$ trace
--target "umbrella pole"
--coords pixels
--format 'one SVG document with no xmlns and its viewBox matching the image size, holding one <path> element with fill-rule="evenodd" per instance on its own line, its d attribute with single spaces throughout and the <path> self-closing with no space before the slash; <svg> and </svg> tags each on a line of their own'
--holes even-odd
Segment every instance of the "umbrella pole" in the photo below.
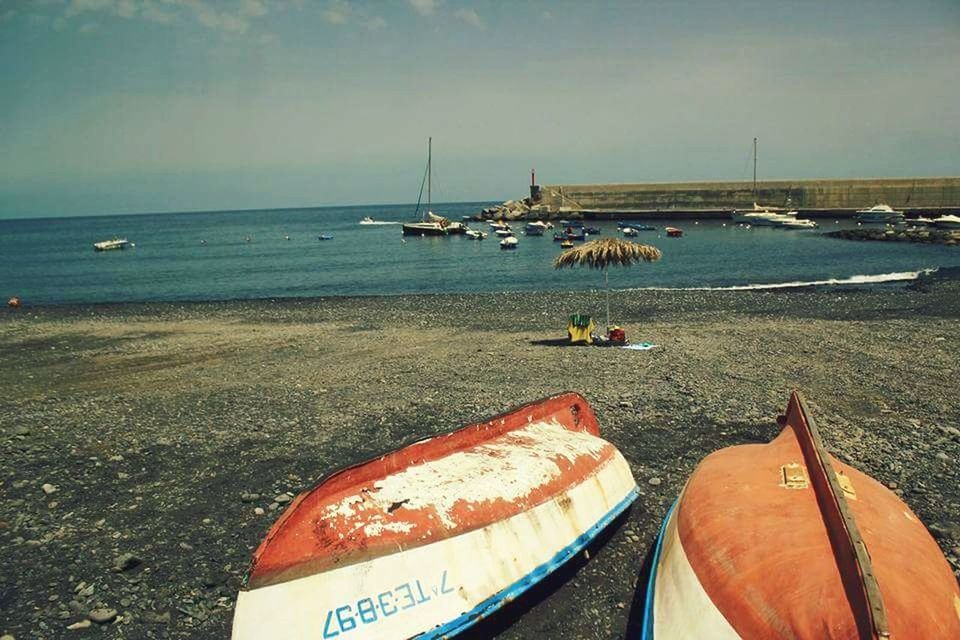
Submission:
<svg viewBox="0 0 960 640">
<path fill-rule="evenodd" d="M 610 326 L 610 312 L 609 299 L 610 295 L 608 273 L 608 268 L 604 266 L 604 272 L 606 292 L 606 324 L 608 331 Z"/>
</svg>

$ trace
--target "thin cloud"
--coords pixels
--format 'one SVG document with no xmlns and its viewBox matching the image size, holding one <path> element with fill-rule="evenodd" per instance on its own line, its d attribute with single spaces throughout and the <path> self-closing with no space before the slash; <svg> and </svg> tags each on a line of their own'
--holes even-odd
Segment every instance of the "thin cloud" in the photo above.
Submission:
<svg viewBox="0 0 960 640">
<path fill-rule="evenodd" d="M 442 0 L 408 0 L 409 3 L 416 12 L 422 15 L 431 15 L 436 12 Z"/>
<path fill-rule="evenodd" d="M 164 24 L 174 23 L 181 16 L 191 17 L 199 24 L 210 29 L 236 35 L 245 34 L 250 30 L 253 21 L 266 15 L 269 11 L 267 3 L 262 0 L 240 0 L 229 5 L 209 0 L 69 0 L 62 16 L 55 19 L 53 25 L 56 30 L 65 29 L 67 20 L 88 13 L 102 13 L 126 19 L 138 18 L 146 21 Z"/>
<path fill-rule="evenodd" d="M 340 25 L 344 24 L 348 21 L 350 12 L 350 7 L 347 3 L 340 0 L 333 0 L 322 13 L 322 17 L 327 23 L 335 25 Z"/>
<path fill-rule="evenodd" d="M 482 19 L 475 10 L 467 8 L 461 8 L 456 11 L 454 15 L 459 19 L 481 30 L 485 29 L 486 25 Z"/>
<path fill-rule="evenodd" d="M 386 20 L 379 16 L 374 16 L 364 22 L 364 25 L 368 30 L 373 31 L 380 30 L 386 28 L 387 24 Z"/>
</svg>

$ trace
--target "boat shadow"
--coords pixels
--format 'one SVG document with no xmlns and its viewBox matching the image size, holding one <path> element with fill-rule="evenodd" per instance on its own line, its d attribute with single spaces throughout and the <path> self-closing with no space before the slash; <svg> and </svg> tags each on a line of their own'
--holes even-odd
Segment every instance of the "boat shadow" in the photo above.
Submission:
<svg viewBox="0 0 960 640">
<path fill-rule="evenodd" d="M 502 634 L 527 613 L 552 595 L 578 574 L 596 552 L 607 544 L 625 522 L 633 508 L 632 506 L 618 516 L 579 553 L 541 581 L 531 587 L 514 600 L 509 602 L 493 613 L 482 619 L 459 635 L 457 640 L 488 640 Z"/>
</svg>

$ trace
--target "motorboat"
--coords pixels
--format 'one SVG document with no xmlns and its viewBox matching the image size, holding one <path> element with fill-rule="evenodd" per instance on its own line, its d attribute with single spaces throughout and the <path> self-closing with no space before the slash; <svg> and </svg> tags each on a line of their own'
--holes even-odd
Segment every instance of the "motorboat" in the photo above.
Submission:
<svg viewBox="0 0 960 640">
<path fill-rule="evenodd" d="M 627 237 L 636 237 L 638 234 L 638 230 L 631 226 L 625 226 L 621 228 L 622 234 Z"/>
<path fill-rule="evenodd" d="M 777 227 L 787 229 L 803 230 L 808 229 L 816 229 L 819 225 L 814 221 L 806 219 L 793 219 L 791 220 L 786 220 L 778 222 Z"/>
<path fill-rule="evenodd" d="M 855 218 L 857 222 L 865 224 L 896 224 L 901 223 L 906 219 L 903 213 L 895 210 L 888 205 L 884 204 L 879 204 L 867 209 L 863 209 L 856 212 Z"/>
<path fill-rule="evenodd" d="M 232 640 L 320 640 L 332 638 L 362 640 L 434 640 L 453 637 L 512 602 L 587 548 L 633 503 L 639 493 L 628 463 L 614 446 L 601 438 L 594 412 L 582 396 L 565 392 L 447 434 L 430 437 L 334 473 L 293 500 L 259 544 L 235 602 Z"/>
<path fill-rule="evenodd" d="M 574 241 L 570 239 L 565 239 L 561 241 L 559 245 L 560 247 L 565 249 L 574 247 L 575 245 Z"/>
<path fill-rule="evenodd" d="M 369 216 L 364 216 L 366 217 L 362 218 L 359 224 L 368 225 L 376 224 L 376 222 L 373 218 Z"/>
<path fill-rule="evenodd" d="M 508 237 L 513 236 L 513 231 L 509 228 L 499 228 L 495 230 L 495 234 L 499 237 Z"/>
<path fill-rule="evenodd" d="M 512 250 L 517 248 L 518 244 L 518 239 L 511 235 L 502 239 L 500 243 L 500 248 L 503 250 Z"/>
<path fill-rule="evenodd" d="M 951 230 L 956 229 L 960 229 L 960 216 L 954 215 L 943 215 L 936 218 L 931 221 L 931 224 L 937 228 Z"/>
<path fill-rule="evenodd" d="M 903 638 L 960 638 L 960 587 L 944 554 L 918 516 L 892 491 L 872 477 L 830 455 L 804 399 L 794 391 L 785 414 L 777 420 L 783 431 L 769 443 L 733 446 L 712 453 L 698 464 L 665 519 L 653 551 L 645 602 L 643 640 L 678 640 L 682 638 L 765 638 L 879 640 Z M 878 454 L 874 458 L 872 467 L 880 467 Z"/>
<path fill-rule="evenodd" d="M 682 229 L 677 228 L 668 226 L 669 227 L 665 227 L 665 231 L 668 237 L 682 237 L 683 233 Z"/>
<path fill-rule="evenodd" d="M 112 238 L 114 239 L 94 243 L 94 247 L 95 251 L 121 250 L 135 246 L 131 242 L 124 238 Z"/>
<path fill-rule="evenodd" d="M 325 234 L 322 234 L 318 236 L 318 240 L 325 241 L 332 240 L 334 236 Z"/>
<path fill-rule="evenodd" d="M 482 240 L 487 237 L 487 233 L 477 230 L 468 228 L 465 233 L 466 237 L 476 240 Z"/>
<path fill-rule="evenodd" d="M 539 221 L 533 221 L 526 224 L 524 228 L 524 234 L 528 236 L 542 236 L 547 228 L 546 224 Z"/>
</svg>

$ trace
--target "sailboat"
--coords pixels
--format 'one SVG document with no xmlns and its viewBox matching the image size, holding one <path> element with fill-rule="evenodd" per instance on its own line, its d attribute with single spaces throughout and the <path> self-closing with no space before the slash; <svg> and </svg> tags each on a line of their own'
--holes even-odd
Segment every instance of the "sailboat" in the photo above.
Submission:
<svg viewBox="0 0 960 640">
<path fill-rule="evenodd" d="M 466 233 L 467 227 L 463 223 L 450 221 L 446 218 L 435 214 L 431 211 L 432 179 L 432 136 L 428 141 L 428 157 L 426 173 L 428 200 L 424 215 L 421 220 L 406 223 L 402 224 L 402 235 L 407 236 L 436 236 Z M 419 211 L 420 200 L 418 196 L 417 210 Z M 421 197 L 423 185 L 421 185 Z"/>
</svg>

